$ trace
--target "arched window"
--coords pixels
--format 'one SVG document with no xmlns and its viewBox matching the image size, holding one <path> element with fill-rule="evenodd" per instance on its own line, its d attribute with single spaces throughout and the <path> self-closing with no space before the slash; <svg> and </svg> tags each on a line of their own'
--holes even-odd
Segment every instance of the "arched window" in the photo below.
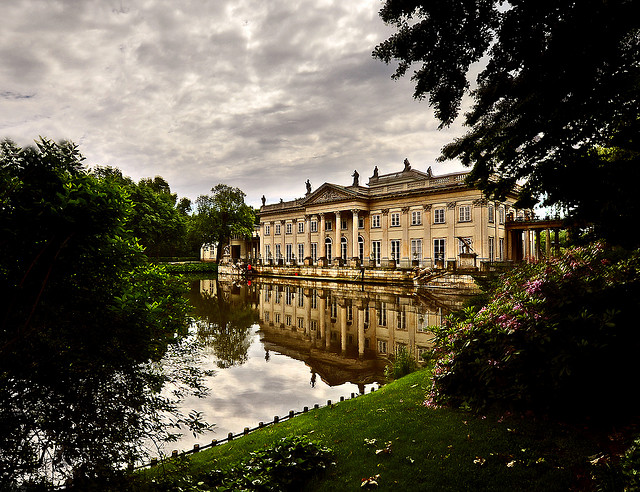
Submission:
<svg viewBox="0 0 640 492">
<path fill-rule="evenodd" d="M 325 238 L 325 255 L 327 260 L 331 262 L 332 256 L 332 241 L 330 237 Z"/>
<path fill-rule="evenodd" d="M 361 261 L 364 261 L 364 239 L 363 237 L 359 235 L 358 238 L 358 256 Z"/>
<path fill-rule="evenodd" d="M 348 256 L 347 249 L 347 238 L 343 236 L 341 239 L 341 256 L 342 260 L 347 260 Z"/>
</svg>

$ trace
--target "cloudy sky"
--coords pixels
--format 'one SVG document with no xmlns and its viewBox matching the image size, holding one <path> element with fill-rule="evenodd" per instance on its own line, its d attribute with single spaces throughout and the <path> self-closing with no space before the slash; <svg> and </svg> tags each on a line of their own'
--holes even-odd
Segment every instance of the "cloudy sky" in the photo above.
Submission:
<svg viewBox="0 0 640 492">
<path fill-rule="evenodd" d="M 405 156 L 417 170 L 431 166 L 436 174 L 462 169 L 458 163 L 434 163 L 443 144 L 462 133 L 460 126 L 440 131 L 427 103 L 413 100 L 410 80 L 392 81 L 393 67 L 371 58 L 371 50 L 394 31 L 378 18 L 381 0 L 100 0 L 22 0 L 3 3 L 0 36 L 0 138 L 10 138 L 20 145 L 28 145 L 40 135 L 56 140 L 67 139 L 78 143 L 88 165 L 113 165 L 135 179 L 162 175 L 177 194 L 194 199 L 219 182 L 239 187 L 247 194 L 247 202 L 257 207 L 264 193 L 267 203 L 304 196 L 306 179 L 310 179 L 314 190 L 325 181 L 348 185 L 355 168 L 365 183 L 377 164 L 381 174 L 401 170 Z"/>
</svg>

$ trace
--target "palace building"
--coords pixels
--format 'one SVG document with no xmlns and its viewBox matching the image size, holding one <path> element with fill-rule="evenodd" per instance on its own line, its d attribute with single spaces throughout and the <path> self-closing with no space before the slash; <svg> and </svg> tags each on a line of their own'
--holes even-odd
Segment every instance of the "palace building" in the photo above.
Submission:
<svg viewBox="0 0 640 492">
<path fill-rule="evenodd" d="M 303 198 L 272 204 L 263 203 L 260 209 L 259 260 L 264 266 L 289 266 L 293 265 L 386 268 L 441 268 L 507 260 L 508 240 L 506 217 L 525 217 L 525 211 L 515 211 L 516 190 L 502 202 L 487 200 L 481 191 L 464 183 L 468 172 L 460 172 L 435 176 L 429 167 L 426 172 L 413 169 L 405 158 L 403 170 L 388 174 L 378 174 L 377 166 L 365 187 L 361 184 L 356 170 L 353 175 L 353 182 L 349 187 L 325 182 L 313 192 L 307 180 L 307 193 Z M 521 244 L 520 250 L 529 249 Z"/>
</svg>

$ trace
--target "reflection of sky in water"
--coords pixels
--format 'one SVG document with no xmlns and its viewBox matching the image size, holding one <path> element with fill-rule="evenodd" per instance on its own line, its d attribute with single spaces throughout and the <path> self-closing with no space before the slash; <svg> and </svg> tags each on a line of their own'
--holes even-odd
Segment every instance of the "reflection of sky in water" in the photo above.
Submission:
<svg viewBox="0 0 640 492">
<path fill-rule="evenodd" d="M 215 375 L 207 380 L 207 385 L 210 390 L 210 396 L 204 399 L 188 398 L 183 405 L 185 415 L 192 409 L 202 412 L 205 420 L 215 424 L 215 431 L 194 438 L 192 434 L 185 434 L 179 442 L 169 444 L 164 453 L 170 453 L 171 449 L 186 450 L 192 448 L 194 443 L 202 445 L 210 443 L 212 439 L 223 439 L 231 432 L 238 434 L 246 427 L 255 428 L 260 421 L 269 422 L 276 416 L 282 417 L 288 414 L 290 410 L 301 411 L 305 405 L 311 408 L 317 403 L 322 406 L 326 404 L 327 400 L 338 401 L 341 395 L 348 399 L 351 393 L 358 393 L 358 385 L 349 383 L 331 387 L 324 383 L 318 375 L 314 388 L 311 384 L 312 371 L 304 362 L 287 357 L 274 351 L 269 351 L 269 360 L 265 361 L 265 350 L 260 340 L 257 324 L 252 326 L 249 334 L 251 343 L 248 350 L 248 358 L 245 363 L 221 370 L 216 366 L 214 357 L 210 355 L 204 356 L 205 368 L 215 370 Z M 370 391 L 371 385 L 366 385 L 366 392 Z"/>
</svg>

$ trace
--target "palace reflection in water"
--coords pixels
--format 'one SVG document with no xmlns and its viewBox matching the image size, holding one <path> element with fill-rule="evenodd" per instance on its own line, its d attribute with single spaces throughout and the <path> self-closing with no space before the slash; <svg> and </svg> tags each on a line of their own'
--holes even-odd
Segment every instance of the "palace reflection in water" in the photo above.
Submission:
<svg viewBox="0 0 640 492">
<path fill-rule="evenodd" d="M 363 385 L 382 381 L 388 358 L 404 348 L 418 360 L 431 345 L 433 336 L 428 327 L 440 324 L 452 306 L 460 305 L 460 300 L 450 297 L 440 299 L 423 291 L 407 287 L 352 284 L 283 279 L 258 279 L 249 284 L 217 281 L 201 280 L 201 292 L 214 293 L 231 305 L 246 307 L 248 303 L 256 308 L 260 338 L 267 359 L 272 351 L 303 362 L 311 369 L 312 385 L 318 376 L 330 387 L 350 382 L 357 385 L 362 392 Z M 228 364 L 230 360 L 219 353 L 233 353 L 228 346 L 225 352 L 217 349 L 219 360 Z"/>
<path fill-rule="evenodd" d="M 245 427 L 254 427 L 261 421 L 270 421 L 274 416 L 344 397 L 356 392 L 364 393 L 384 380 L 384 370 L 390 356 L 404 345 L 416 358 L 429 347 L 432 339 L 429 327 L 440 324 L 451 306 L 460 306 L 459 298 L 449 295 L 437 297 L 427 291 L 397 287 L 259 278 L 248 281 L 200 280 L 193 283 L 188 299 L 194 307 L 193 335 L 200 343 L 193 348 L 203 353 L 202 368 L 215 370 L 215 375 L 205 381 L 211 395 L 204 399 L 190 398 L 183 403 L 183 411 L 199 410 L 207 421 L 215 424 L 215 432 L 194 439 L 190 434 L 183 436 L 173 449 L 190 449 L 194 443 L 207 443 L 213 438 L 225 438 L 228 432 L 238 433 Z"/>
</svg>

